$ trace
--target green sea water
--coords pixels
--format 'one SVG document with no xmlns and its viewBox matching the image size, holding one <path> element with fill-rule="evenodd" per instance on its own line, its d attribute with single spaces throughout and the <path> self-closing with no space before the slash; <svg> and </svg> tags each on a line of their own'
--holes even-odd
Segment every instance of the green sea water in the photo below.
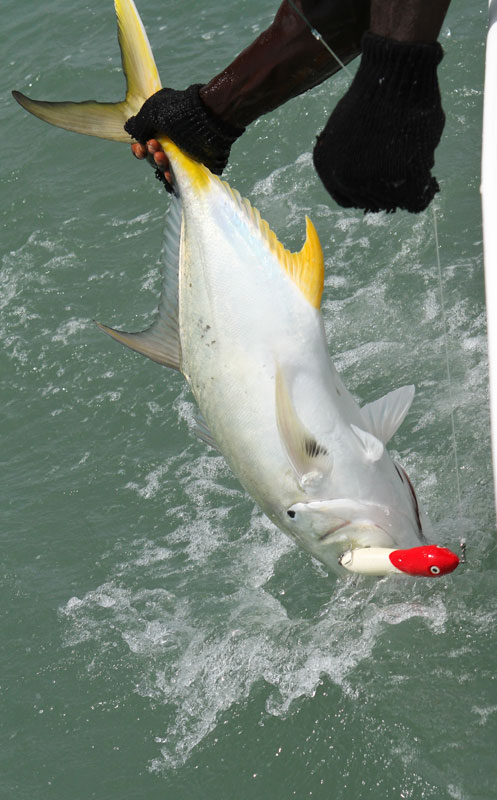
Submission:
<svg viewBox="0 0 497 800">
<path fill-rule="evenodd" d="M 117 346 L 98 332 L 92 319 L 133 330 L 146 328 L 156 309 L 160 284 L 163 219 L 169 201 L 148 168 L 132 159 L 128 147 L 59 131 L 27 115 L 10 97 L 11 88 L 44 99 L 119 99 L 124 88 L 111 1 L 2 3 L 0 360 L 1 400 L 1 534 L 0 797 L 15 800 L 162 800 L 419 799 L 490 800 L 496 796 L 497 692 L 496 681 L 497 567 L 489 440 L 488 391 L 479 180 L 486 5 L 454 0 L 440 36 L 446 53 L 439 72 L 447 123 L 434 170 L 443 189 L 436 201 L 451 380 L 448 384 L 432 210 L 422 214 L 366 215 L 336 207 L 319 183 L 310 160 L 314 138 L 350 81 L 342 74 L 259 121 L 235 144 L 226 178 L 256 205 L 283 242 L 293 250 L 303 245 L 305 213 L 315 221 L 327 261 L 323 311 L 332 356 L 354 396 L 365 403 L 403 384 L 415 382 L 418 394 L 391 447 L 406 467 L 431 518 L 437 539 L 456 550 L 460 535 L 468 539 L 468 563 L 439 581 L 336 579 L 272 527 L 241 488 L 219 455 L 192 436 L 193 402 L 180 376 Z M 277 4 L 236 0 L 232 4 L 169 0 L 139 0 L 164 85 L 180 88 L 209 79 L 269 23 Z M 454 410 L 461 498 L 459 503 L 451 427 L 450 407 Z"/>
</svg>

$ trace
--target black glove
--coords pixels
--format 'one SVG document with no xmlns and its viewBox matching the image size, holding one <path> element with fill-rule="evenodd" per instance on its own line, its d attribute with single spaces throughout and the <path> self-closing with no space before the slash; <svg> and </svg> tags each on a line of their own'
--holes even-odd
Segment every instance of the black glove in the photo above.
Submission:
<svg viewBox="0 0 497 800">
<path fill-rule="evenodd" d="M 368 32 L 362 38 L 363 54 L 359 68 L 349 89 L 331 115 L 315 146 L 314 165 L 326 189 L 341 206 L 362 208 L 366 211 L 394 211 L 399 208 L 418 213 L 428 206 L 440 186 L 430 172 L 434 164 L 434 151 L 440 140 L 445 121 L 436 72 L 443 55 L 441 44 L 415 44 L 391 40 Z"/>
<path fill-rule="evenodd" d="M 245 128 L 235 128 L 212 113 L 201 100 L 199 93 L 202 84 L 193 84 L 185 90 L 176 90 L 165 88 L 155 93 L 144 103 L 137 115 L 128 119 L 124 126 L 125 130 L 137 141 L 144 145 L 148 140 L 161 134 L 169 136 L 176 144 L 194 159 L 204 164 L 215 174 L 221 174 L 227 163 L 232 143 L 244 132 Z"/>
</svg>

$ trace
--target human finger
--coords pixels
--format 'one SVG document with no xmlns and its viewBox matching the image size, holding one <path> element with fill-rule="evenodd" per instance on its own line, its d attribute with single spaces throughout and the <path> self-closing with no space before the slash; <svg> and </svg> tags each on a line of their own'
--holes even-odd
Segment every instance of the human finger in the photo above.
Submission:
<svg viewBox="0 0 497 800">
<path fill-rule="evenodd" d="M 137 142 L 136 142 L 131 145 L 131 149 L 134 156 L 138 159 L 144 159 L 147 155 L 147 150 L 145 146 Z"/>
</svg>

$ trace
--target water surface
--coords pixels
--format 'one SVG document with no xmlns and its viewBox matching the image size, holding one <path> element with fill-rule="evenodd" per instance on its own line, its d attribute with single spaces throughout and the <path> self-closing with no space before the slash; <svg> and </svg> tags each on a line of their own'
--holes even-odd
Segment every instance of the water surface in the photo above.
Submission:
<svg viewBox="0 0 497 800">
<path fill-rule="evenodd" d="M 349 82 L 343 74 L 257 122 L 235 145 L 226 178 L 256 205 L 288 248 L 301 248 L 306 213 L 315 221 L 326 256 L 323 311 L 332 355 L 349 389 L 365 403 L 404 383 L 416 383 L 416 401 L 391 446 L 407 468 L 428 511 L 439 540 L 457 550 L 460 535 L 468 539 L 468 565 L 440 581 L 335 579 L 281 534 L 256 509 L 219 456 L 191 435 L 193 401 L 181 378 L 103 338 L 91 320 L 137 330 L 146 327 L 157 306 L 164 213 L 169 202 L 148 169 L 131 158 L 126 147 L 63 132 L 29 117 L 10 99 L 10 88 L 46 99 L 118 99 L 124 90 L 111 3 L 49 1 L 32 6 L 7 0 L 3 7 L 4 69 L 1 76 L 2 220 L 1 313 L 3 602 L 1 795 L 9 798 L 195 800 L 414 798 L 489 800 L 494 796 L 497 701 L 495 681 L 496 563 L 490 453 L 479 178 L 483 69 L 486 8 L 454 0 L 441 36 L 446 55 L 439 71 L 447 122 L 435 169 L 443 190 L 436 202 L 451 379 L 448 383 L 432 212 L 369 216 L 337 208 L 319 184 L 310 161 L 314 138 Z M 139 3 L 164 83 L 179 88 L 208 79 L 269 23 L 276 6 L 239 0 L 232 4 L 144 0 Z M 454 407 L 460 493 L 458 498 L 450 413 Z"/>
</svg>

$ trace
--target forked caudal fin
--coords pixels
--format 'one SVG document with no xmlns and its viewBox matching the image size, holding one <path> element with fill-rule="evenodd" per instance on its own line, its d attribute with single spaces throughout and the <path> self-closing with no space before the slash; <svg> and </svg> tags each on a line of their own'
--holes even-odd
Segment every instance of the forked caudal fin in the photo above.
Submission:
<svg viewBox="0 0 497 800">
<path fill-rule="evenodd" d="M 103 103 L 95 101 L 73 102 L 54 102 L 34 100 L 17 91 L 13 91 L 14 98 L 28 111 L 42 120 L 68 130 L 115 141 L 131 143 L 132 139 L 124 129 L 125 122 L 139 111 L 145 101 L 153 94 L 161 89 L 161 82 L 144 26 L 141 21 L 133 0 L 114 0 L 118 24 L 118 38 L 127 86 L 125 99 L 117 103 Z M 318 236 L 311 221 L 306 219 L 306 240 L 301 252 L 293 253 L 286 250 L 257 211 L 233 189 L 223 182 L 219 181 L 230 197 L 247 215 L 278 259 L 282 267 L 307 299 L 315 308 L 319 308 L 324 284 L 324 260 Z M 157 135 L 169 158 L 173 157 L 174 167 L 186 172 L 197 188 L 209 186 L 214 177 L 204 165 L 195 161 L 166 137 Z"/>
<path fill-rule="evenodd" d="M 133 0 L 114 0 L 118 24 L 118 37 L 123 68 L 127 85 L 125 100 L 117 103 L 101 103 L 96 101 L 74 102 L 51 102 L 34 100 L 14 90 L 13 96 L 25 109 L 42 120 L 56 126 L 72 131 L 115 141 L 131 143 L 131 137 L 125 131 L 123 126 L 129 117 L 135 115 L 147 99 L 161 88 L 161 82 L 145 29 L 141 21 Z"/>
<path fill-rule="evenodd" d="M 28 111 L 44 121 L 68 130 L 111 140 L 130 143 L 132 139 L 124 129 L 125 122 L 139 111 L 145 101 L 161 88 L 161 82 L 146 33 L 133 0 L 115 0 L 118 28 L 118 38 L 127 86 L 125 99 L 117 103 L 103 103 L 95 101 L 75 102 L 55 102 L 34 100 L 18 92 L 13 92 L 15 99 Z M 174 170 L 184 172 L 196 189 L 211 186 L 211 181 L 221 187 L 246 216 L 248 222 L 253 225 L 289 277 L 313 306 L 319 310 L 324 281 L 324 259 L 316 231 L 310 220 L 306 219 L 306 240 L 301 252 L 295 253 L 286 250 L 257 211 L 234 190 L 211 174 L 207 167 L 191 158 L 166 137 L 159 135 L 159 140 L 173 162 Z M 161 312 L 156 323 L 147 331 L 131 334 L 101 325 L 102 330 L 127 346 L 161 363 L 178 369 L 181 358 L 177 335 L 177 325 L 172 308 L 168 307 L 165 315 Z M 166 332 L 167 327 L 168 346 L 164 348 L 159 341 L 159 335 Z"/>
</svg>

